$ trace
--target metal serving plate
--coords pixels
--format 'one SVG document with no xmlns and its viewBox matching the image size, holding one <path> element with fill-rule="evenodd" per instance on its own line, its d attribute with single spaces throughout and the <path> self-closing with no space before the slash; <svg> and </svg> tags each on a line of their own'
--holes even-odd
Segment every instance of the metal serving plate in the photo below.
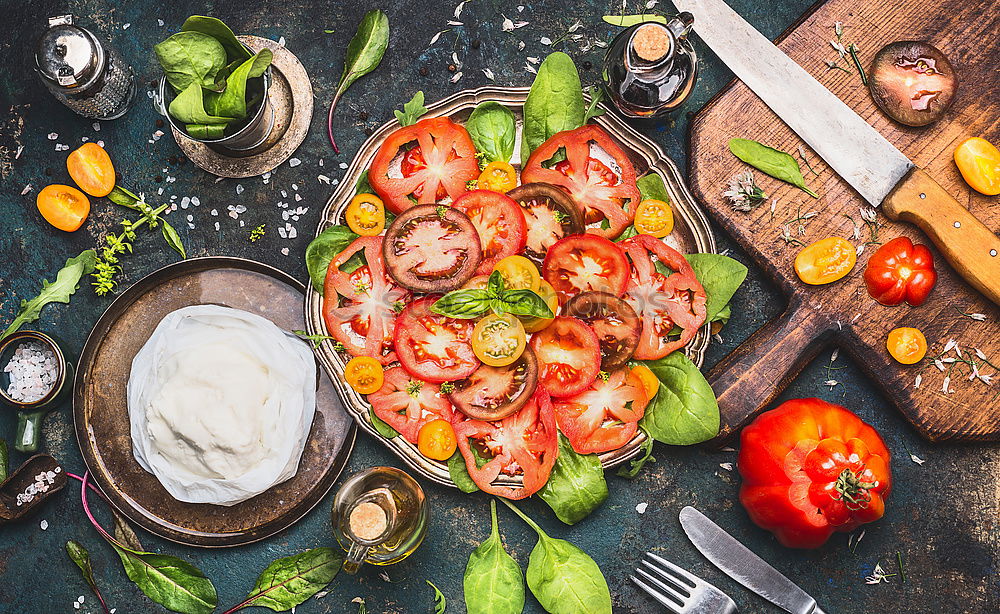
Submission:
<svg viewBox="0 0 1000 614">
<path fill-rule="evenodd" d="M 675 216 L 675 229 L 665 241 L 683 253 L 715 252 L 716 246 L 707 219 L 689 192 L 676 165 L 657 144 L 625 123 L 605 107 L 606 112 L 592 120 L 614 137 L 629 155 L 640 177 L 650 171 L 658 173 L 664 180 Z M 431 460 L 420 454 L 416 446 L 399 437 L 387 439 L 378 434 L 369 418 L 369 405 L 364 396 L 357 393 L 344 382 L 342 375 L 346 361 L 333 350 L 333 341 L 326 340 L 316 349 L 320 362 L 330 375 L 348 410 L 362 428 L 393 451 L 414 470 L 428 479 L 441 484 L 454 486 L 445 463 Z M 529 91 L 529 87 L 509 88 L 486 87 L 459 92 L 428 106 L 428 113 L 423 117 L 446 116 L 463 124 L 475 107 L 482 102 L 495 101 L 509 108 L 517 119 L 517 134 L 513 165 L 518 169 L 520 136 L 523 121 L 522 108 Z M 382 143 L 399 125 L 395 119 L 382 126 L 363 144 L 325 208 L 316 234 L 337 223 L 342 223 L 344 211 L 354 195 L 358 177 L 368 168 Z M 326 334 L 322 311 L 322 296 L 311 288 L 307 293 L 305 306 L 307 327 L 311 334 Z M 599 455 L 606 469 L 620 464 L 638 455 L 645 436 L 641 430 L 622 448 Z M 685 352 L 700 367 L 710 338 L 707 323 L 688 345 Z"/>
</svg>

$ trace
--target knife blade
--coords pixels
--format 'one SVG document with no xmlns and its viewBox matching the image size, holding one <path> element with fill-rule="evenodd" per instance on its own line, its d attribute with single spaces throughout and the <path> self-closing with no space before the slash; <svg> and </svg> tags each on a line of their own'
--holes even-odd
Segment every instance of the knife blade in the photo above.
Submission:
<svg viewBox="0 0 1000 614">
<path fill-rule="evenodd" d="M 686 505 L 679 514 L 682 527 L 693 544 L 707 559 L 733 579 L 791 614 L 823 614 L 815 600 L 804 591 L 695 508 Z"/>
<path fill-rule="evenodd" d="M 675 6 L 694 15 L 694 31 L 745 84 L 872 206 L 881 205 L 887 217 L 914 223 L 929 236 L 960 275 L 992 301 L 1000 306 L 1000 238 L 972 215 L 925 172 L 917 167 L 875 129 L 721 0 L 672 0 Z"/>
</svg>

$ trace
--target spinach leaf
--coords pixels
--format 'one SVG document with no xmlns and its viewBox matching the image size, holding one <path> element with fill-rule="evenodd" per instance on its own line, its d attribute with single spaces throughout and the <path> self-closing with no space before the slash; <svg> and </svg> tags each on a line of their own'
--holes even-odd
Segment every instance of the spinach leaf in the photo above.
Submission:
<svg viewBox="0 0 1000 614">
<path fill-rule="evenodd" d="M 581 455 L 574 450 L 565 436 L 559 433 L 559 454 L 548 481 L 539 492 L 539 496 L 550 506 L 561 521 L 569 525 L 573 525 L 587 516 L 604 502 L 608 495 L 608 490 L 600 458 L 595 454 Z"/>
<path fill-rule="evenodd" d="M 54 282 L 42 281 L 42 289 L 38 295 L 29 301 L 22 299 L 19 312 L 0 336 L 1 339 L 16 331 L 23 325 L 37 320 L 43 307 L 51 302 L 69 303 L 71 297 L 75 292 L 83 275 L 89 274 L 94 271 L 97 259 L 96 253 L 92 248 L 81 252 L 78 256 L 68 259 L 63 267 L 58 273 Z"/>
<path fill-rule="evenodd" d="M 521 146 L 521 160 L 526 163 L 532 151 L 553 135 L 559 132 L 578 128 L 584 124 L 584 104 L 579 74 L 571 58 L 563 52 L 553 52 L 545 58 L 539 68 L 523 107 L 524 122 Z"/>
<path fill-rule="evenodd" d="M 594 560 L 579 548 L 567 541 L 550 537 L 532 520 L 506 499 L 500 499 L 539 535 L 538 541 L 530 554 L 526 577 L 528 587 L 544 609 L 552 614 L 612 614 L 610 590 L 600 569 Z"/>
<path fill-rule="evenodd" d="M 277 612 L 288 611 L 304 602 L 329 584 L 340 570 L 343 560 L 342 555 L 331 548 L 324 547 L 308 550 L 295 555 L 275 560 L 260 574 L 254 587 L 246 599 L 230 611 L 252 606 L 266 607 Z"/>
<path fill-rule="evenodd" d="M 212 614 L 217 604 L 217 596 L 215 586 L 196 567 L 176 557 L 145 552 L 133 552 L 112 544 L 122 561 L 126 574 L 146 596 L 170 610 L 187 614 Z"/>
<path fill-rule="evenodd" d="M 604 92 L 602 88 L 593 85 L 588 88 L 588 93 L 590 97 L 591 101 L 584 114 L 584 124 L 588 123 L 591 118 L 599 116 L 605 113 L 604 109 L 599 107 L 598 104 L 604 99 Z"/>
<path fill-rule="evenodd" d="M 416 123 L 420 117 L 429 111 L 424 105 L 424 93 L 421 91 L 417 91 L 413 98 L 403 106 L 403 111 L 394 110 L 394 114 L 400 125 L 401 126 L 407 126 Z"/>
<path fill-rule="evenodd" d="M 239 62 L 250 58 L 251 54 L 237 38 L 231 29 L 221 21 L 212 17 L 193 15 L 188 18 L 181 27 L 182 32 L 200 32 L 217 40 L 224 48 L 228 57 Z"/>
<path fill-rule="evenodd" d="M 173 118 L 186 124 L 227 125 L 234 118 L 210 115 L 206 110 L 202 85 L 191 83 L 188 87 L 178 94 L 169 104 L 168 111 Z"/>
<path fill-rule="evenodd" d="M 387 439 L 392 439 L 400 435 L 395 429 L 376 415 L 371 407 L 369 409 L 369 418 L 373 426 L 379 434 Z"/>
<path fill-rule="evenodd" d="M 80 569 L 85 582 L 98 599 L 104 611 L 110 612 L 96 582 L 93 573 L 89 552 L 79 543 L 71 540 L 66 542 L 65 548 L 69 557 L 76 565 Z"/>
<path fill-rule="evenodd" d="M 448 461 L 449 474 L 452 480 L 455 484 L 462 492 L 468 493 L 477 492 L 479 488 L 472 479 L 468 471 L 463 455 L 457 450 Z"/>
<path fill-rule="evenodd" d="M 637 24 L 649 22 L 666 23 L 667 21 L 666 17 L 656 14 L 639 14 L 635 15 L 606 15 L 602 17 L 603 21 L 611 25 L 627 28 Z"/>
<path fill-rule="evenodd" d="M 221 94 L 210 91 L 205 100 L 205 107 L 207 112 L 212 115 L 242 119 L 246 117 L 248 109 L 246 97 L 248 80 L 261 77 L 271 63 L 273 56 L 272 50 L 264 48 L 243 63 L 227 77 L 225 90 Z"/>
<path fill-rule="evenodd" d="M 154 51 L 169 83 L 177 93 L 187 90 L 192 84 L 203 85 L 212 85 L 217 72 L 227 64 L 226 48 L 212 36 L 199 32 L 191 32 L 179 32 L 154 46 Z"/>
<path fill-rule="evenodd" d="M 732 258 L 720 254 L 708 253 L 687 254 L 685 257 L 694 270 L 696 277 L 705 289 L 707 297 L 706 306 L 706 320 L 711 321 L 716 319 L 732 298 L 734 294 L 746 278 L 748 271 L 746 266 Z"/>
<path fill-rule="evenodd" d="M 653 199 L 662 201 L 667 203 L 671 202 L 662 177 L 656 171 L 651 171 L 637 180 L 636 184 L 640 191 L 642 200 Z"/>
<path fill-rule="evenodd" d="M 215 139 L 222 138 L 225 134 L 226 125 L 222 124 L 207 125 L 205 124 L 185 124 L 185 132 L 191 137 L 199 139 Z"/>
<path fill-rule="evenodd" d="M 621 242 L 629 238 L 636 236 L 638 233 L 633 225 L 629 225 L 622 233 L 621 235 L 613 240 L 615 242 Z"/>
<path fill-rule="evenodd" d="M 340 153 L 333 136 L 333 116 L 342 96 L 356 80 L 374 70 L 381 62 L 389 42 L 389 24 L 387 16 L 381 10 L 375 9 L 365 14 L 346 50 L 344 67 L 328 111 L 327 126 L 328 136 L 335 153 Z"/>
<path fill-rule="evenodd" d="M 718 313 L 715 317 L 709 321 L 716 321 L 721 322 L 723 326 L 730 320 L 731 316 L 731 305 L 727 304 Z"/>
<path fill-rule="evenodd" d="M 729 149 L 735 156 L 751 166 L 775 178 L 788 183 L 799 188 L 814 198 L 820 198 L 817 194 L 806 186 L 799 166 L 794 157 L 787 153 L 767 146 L 752 140 L 736 138 L 729 140 Z"/>
<path fill-rule="evenodd" d="M 513 155 L 516 129 L 516 123 L 512 111 L 506 107 L 494 101 L 480 103 L 471 114 L 465 126 L 475 146 L 477 151 L 485 155 L 488 162 L 497 161 L 508 162 Z"/>
<path fill-rule="evenodd" d="M 468 614 L 521 614 L 525 604 L 525 586 L 523 574 L 517 562 L 504 549 L 499 533 L 495 500 L 491 498 L 491 535 L 471 553 L 465 572 L 463 580 L 464 593 Z"/>
<path fill-rule="evenodd" d="M 424 580 L 434 591 L 434 614 L 445 614 L 446 611 L 447 601 L 443 594 L 433 583 L 428 580 Z"/>
<path fill-rule="evenodd" d="M 375 192 L 368 180 L 368 171 L 366 168 L 360 175 L 356 183 L 355 194 L 375 194 Z"/>
<path fill-rule="evenodd" d="M 708 440 L 718 435 L 720 423 L 719 407 L 714 392 L 698 368 L 683 352 L 676 351 L 661 359 L 643 362 L 650 368 L 660 381 L 659 391 L 647 407 L 640 425 L 656 440 L 669 445 L 690 445 Z"/>
<path fill-rule="evenodd" d="M 321 294 L 324 292 L 324 284 L 330 262 L 353 242 L 358 236 L 346 226 L 335 225 L 328 228 L 310 242 L 306 249 L 305 256 L 306 267 L 315 290 Z"/>
<path fill-rule="evenodd" d="M 618 477 L 635 478 L 647 462 L 655 462 L 656 459 L 652 456 L 653 444 L 653 439 L 645 429 L 641 429 L 646 433 L 647 438 L 641 445 L 642 454 L 637 458 L 629 461 L 629 467 L 621 466 L 617 472 Z"/>
</svg>

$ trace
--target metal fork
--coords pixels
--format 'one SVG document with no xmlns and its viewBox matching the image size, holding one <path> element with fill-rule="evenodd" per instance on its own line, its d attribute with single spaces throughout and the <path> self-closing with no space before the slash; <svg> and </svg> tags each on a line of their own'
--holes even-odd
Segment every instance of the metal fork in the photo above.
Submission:
<svg viewBox="0 0 1000 614">
<path fill-rule="evenodd" d="M 732 599 L 719 589 L 676 565 L 648 551 L 642 562 L 643 568 L 636 568 L 637 576 L 630 576 L 631 580 L 670 611 L 676 614 L 733 614 L 738 611 Z"/>
</svg>

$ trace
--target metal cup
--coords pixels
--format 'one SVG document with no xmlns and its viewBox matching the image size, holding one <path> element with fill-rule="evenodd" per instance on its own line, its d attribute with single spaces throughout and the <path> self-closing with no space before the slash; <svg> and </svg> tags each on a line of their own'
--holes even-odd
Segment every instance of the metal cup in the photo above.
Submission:
<svg viewBox="0 0 1000 614">
<path fill-rule="evenodd" d="M 6 372 L 0 371 L 0 401 L 18 410 L 18 419 L 15 444 L 15 449 L 22 452 L 36 452 L 39 446 L 42 420 L 47 413 L 63 402 L 73 388 L 74 368 L 71 362 L 67 359 L 60 346 L 52 337 L 37 331 L 23 330 L 12 334 L 0 341 L 0 369 L 7 364 L 17 347 L 26 342 L 38 342 L 54 353 L 56 357 L 56 373 L 55 382 L 50 390 L 41 398 L 32 402 L 23 402 L 15 400 L 6 392 L 11 379 Z"/>
</svg>

